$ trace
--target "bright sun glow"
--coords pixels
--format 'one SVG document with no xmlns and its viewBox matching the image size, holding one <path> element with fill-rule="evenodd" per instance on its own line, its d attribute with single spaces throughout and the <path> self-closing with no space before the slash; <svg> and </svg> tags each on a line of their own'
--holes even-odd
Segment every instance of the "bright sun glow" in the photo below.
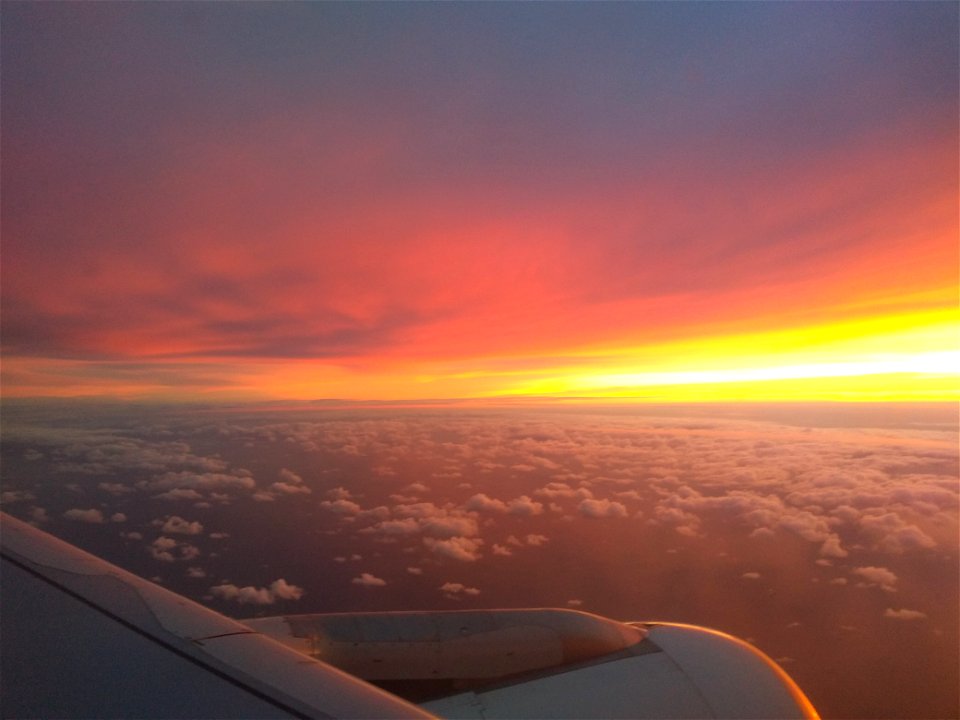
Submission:
<svg viewBox="0 0 960 720">
<path fill-rule="evenodd" d="M 557 368 L 553 374 L 514 385 L 510 394 L 547 396 L 644 397 L 659 400 L 751 399 L 946 400 L 960 397 L 960 346 L 956 313 L 939 311 L 743 336 L 718 337 L 622 352 L 616 360 L 608 359 L 591 367 Z"/>
</svg>

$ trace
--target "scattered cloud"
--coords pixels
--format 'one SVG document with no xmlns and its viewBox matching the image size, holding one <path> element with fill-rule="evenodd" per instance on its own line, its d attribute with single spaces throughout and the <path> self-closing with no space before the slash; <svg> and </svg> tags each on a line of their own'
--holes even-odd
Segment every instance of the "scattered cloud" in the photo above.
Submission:
<svg viewBox="0 0 960 720">
<path fill-rule="evenodd" d="M 377 534 L 385 536 L 397 536 L 419 534 L 421 531 L 421 523 L 415 518 L 401 518 L 403 519 L 386 520 L 360 530 L 360 534 Z"/>
<path fill-rule="evenodd" d="M 865 535 L 874 541 L 874 545 L 885 551 L 899 554 L 909 550 L 934 548 L 937 544 L 935 540 L 918 527 L 903 520 L 899 513 L 876 511 L 862 516 L 860 520 L 860 525 Z"/>
<path fill-rule="evenodd" d="M 178 561 L 188 561 L 196 558 L 200 556 L 199 548 L 189 543 L 165 536 L 161 536 L 155 539 L 147 549 L 154 559 L 163 562 L 172 563 Z M 127 535 L 131 537 L 133 533 Z"/>
<path fill-rule="evenodd" d="M 857 567 L 852 570 L 852 574 L 860 578 L 866 585 L 877 586 L 888 592 L 896 592 L 897 576 L 887 568 L 872 566 Z"/>
<path fill-rule="evenodd" d="M 291 600 L 299 600 L 304 594 L 304 590 L 297 586 L 290 584 L 283 578 L 279 578 L 271 583 L 269 589 L 276 599 Z"/>
<path fill-rule="evenodd" d="M 19 490 L 9 490 L 0 493 L 0 503 L 9 504 L 11 503 L 27 501 L 36 499 L 35 495 L 29 491 Z"/>
<path fill-rule="evenodd" d="M 480 590 L 474 587 L 468 587 L 461 583 L 449 582 L 445 582 L 439 589 L 448 599 L 459 600 L 464 596 L 476 596 L 480 594 Z"/>
<path fill-rule="evenodd" d="M 568 498 L 585 499 L 593 497 L 593 493 L 589 489 L 584 487 L 574 488 L 563 482 L 551 482 L 544 486 L 534 491 L 534 495 L 550 498 Z"/>
<path fill-rule="evenodd" d="M 154 559 L 164 562 L 174 562 L 175 558 L 172 551 L 178 545 L 177 541 L 171 538 L 161 536 L 152 542 L 148 549 Z"/>
<path fill-rule="evenodd" d="M 289 495 L 302 494 L 309 494 L 313 491 L 304 484 L 302 479 L 299 475 L 288 469 L 284 468 L 279 471 L 280 480 L 271 484 L 270 489 L 276 492 Z"/>
<path fill-rule="evenodd" d="M 346 515 L 355 515 L 361 512 L 361 506 L 351 500 L 343 499 L 339 499 L 331 501 L 321 501 L 320 507 L 334 513 Z"/>
<path fill-rule="evenodd" d="M 354 497 L 350 491 L 340 486 L 329 490 L 325 493 L 328 498 L 332 500 L 349 500 Z"/>
<path fill-rule="evenodd" d="M 93 524 L 100 524 L 106 522 L 102 511 L 98 509 L 88 509 L 72 508 L 63 513 L 63 517 L 70 520 Z"/>
<path fill-rule="evenodd" d="M 479 560 L 481 556 L 480 549 L 483 544 L 483 540 L 478 538 L 458 537 L 452 537 L 447 539 L 424 538 L 423 542 L 432 552 L 440 556 L 455 560 L 466 562 L 473 562 Z"/>
<path fill-rule="evenodd" d="M 532 500 L 529 496 L 524 495 L 509 501 L 506 509 L 507 513 L 514 515 L 529 516 L 542 514 L 543 510 L 543 504 Z"/>
<path fill-rule="evenodd" d="M 196 490 L 253 490 L 257 484 L 249 474 L 208 473 L 199 473 L 188 471 L 180 472 L 166 472 L 154 478 L 150 481 L 139 485 L 150 490 L 165 491 L 180 488 L 188 488 Z"/>
<path fill-rule="evenodd" d="M 608 499 L 592 499 L 588 498 L 581 501 L 577 508 L 580 514 L 586 517 L 597 518 L 622 518 L 627 516 L 627 510 L 624 504 L 617 501 L 612 501 Z"/>
<path fill-rule="evenodd" d="M 161 526 L 161 531 L 165 533 L 191 535 L 200 535 L 203 531 L 203 525 L 198 521 L 188 521 L 178 516 L 170 516 L 164 521 L 155 521 L 154 524 Z"/>
<path fill-rule="evenodd" d="M 533 500 L 525 494 L 509 501 L 505 501 L 490 497 L 482 492 L 471 497 L 464 505 L 466 510 L 505 513 L 523 516 L 540 515 L 543 511 L 543 504 Z"/>
<path fill-rule="evenodd" d="M 355 577 L 351 581 L 352 584 L 360 585 L 366 587 L 381 587 L 387 585 L 386 581 L 367 572 L 363 572 L 359 577 Z"/>
<path fill-rule="evenodd" d="M 273 581 L 268 587 L 258 587 L 249 586 L 239 587 L 233 584 L 223 584 L 211 587 L 210 592 L 213 596 L 226 601 L 236 602 L 242 604 L 267 605 L 273 604 L 278 600 L 299 600 L 304 594 L 303 589 L 287 583 L 284 578 Z"/>
</svg>

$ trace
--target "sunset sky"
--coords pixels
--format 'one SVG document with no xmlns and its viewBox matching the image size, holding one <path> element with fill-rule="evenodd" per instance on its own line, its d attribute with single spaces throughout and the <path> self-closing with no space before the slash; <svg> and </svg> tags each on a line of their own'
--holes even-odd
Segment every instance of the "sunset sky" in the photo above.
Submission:
<svg viewBox="0 0 960 720">
<path fill-rule="evenodd" d="M 622 397 L 666 400 L 943 400 L 960 398 L 960 313 L 958 307 L 958 7 L 956 3 L 4 3 L 2 21 L 2 306 L 3 394 L 13 396 L 98 396 L 170 400 L 491 398 L 503 396 Z"/>
</svg>

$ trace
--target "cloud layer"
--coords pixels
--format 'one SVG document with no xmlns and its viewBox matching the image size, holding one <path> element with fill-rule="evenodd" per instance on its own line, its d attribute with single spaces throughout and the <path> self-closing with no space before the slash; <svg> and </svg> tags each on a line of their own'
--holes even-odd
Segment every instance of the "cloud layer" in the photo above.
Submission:
<svg viewBox="0 0 960 720">
<path fill-rule="evenodd" d="M 186 594 L 228 609 L 299 600 L 303 612 L 540 605 L 577 607 L 627 619 L 658 617 L 710 624 L 749 637 L 828 688 L 828 672 L 810 669 L 824 661 L 822 637 L 839 638 L 832 653 L 877 672 L 878 657 L 893 663 L 917 690 L 899 698 L 880 692 L 888 708 L 935 704 L 941 715 L 950 713 L 912 667 L 918 657 L 948 656 L 957 619 L 950 589 L 957 587 L 958 485 L 955 409 L 870 407 L 656 408 L 636 409 L 450 411 L 214 409 L 180 413 L 164 410 L 49 416 L 4 412 L 4 509 L 89 548 Z M 849 716 L 858 706 L 874 713 L 869 687 L 852 680 L 832 700 L 836 716 Z M 903 648 L 889 661 L 888 644 L 895 639 Z M 280 491 L 279 483 L 311 492 Z"/>
</svg>

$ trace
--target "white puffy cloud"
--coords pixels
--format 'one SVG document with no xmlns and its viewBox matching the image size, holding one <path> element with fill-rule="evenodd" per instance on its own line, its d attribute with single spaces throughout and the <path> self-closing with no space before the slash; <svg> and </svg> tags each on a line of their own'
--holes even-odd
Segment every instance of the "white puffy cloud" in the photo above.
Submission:
<svg viewBox="0 0 960 720">
<path fill-rule="evenodd" d="M 195 490 L 228 490 L 232 489 L 251 490 L 256 486 L 254 479 L 248 474 L 244 474 L 239 471 L 233 474 L 221 473 L 198 473 L 187 471 L 167 472 L 154 478 L 145 485 L 146 489 L 162 491 L 171 490 L 177 488 L 191 488 Z"/>
<path fill-rule="evenodd" d="M 313 491 L 304 484 L 302 478 L 297 474 L 286 468 L 282 468 L 279 473 L 280 480 L 271 484 L 270 489 L 276 492 L 289 495 L 298 494 L 309 494 Z"/>
<path fill-rule="evenodd" d="M 482 492 L 471 497 L 464 505 L 465 509 L 471 511 L 484 511 L 526 516 L 537 515 L 543 513 L 543 504 L 533 500 L 529 496 L 525 495 L 506 501 L 490 497 Z"/>
<path fill-rule="evenodd" d="M 852 570 L 852 574 L 860 578 L 867 584 L 881 587 L 885 591 L 892 592 L 896 592 L 897 575 L 888 569 L 883 567 L 871 566 L 857 567 Z"/>
<path fill-rule="evenodd" d="M 354 497 L 350 491 L 340 486 L 339 486 L 326 492 L 327 497 L 332 500 L 350 500 Z"/>
<path fill-rule="evenodd" d="M 457 536 L 476 536 L 479 532 L 477 521 L 473 517 L 451 515 L 444 517 L 423 518 L 419 520 L 423 533 L 438 538 L 449 538 Z"/>
<path fill-rule="evenodd" d="M 197 535 L 203 532 L 203 525 L 198 521 L 188 521 L 178 516 L 171 516 L 162 522 L 161 529 L 164 533 L 191 535 Z M 154 524 L 160 524 L 156 520 Z"/>
<path fill-rule="evenodd" d="M 274 597 L 278 599 L 291 600 L 299 600 L 304 594 L 304 590 L 297 586 L 290 584 L 283 578 L 279 578 L 271 583 L 269 588 Z"/>
<path fill-rule="evenodd" d="M 273 604 L 275 600 L 267 588 L 256 588 L 252 586 L 239 587 L 233 584 L 222 584 L 210 588 L 211 594 L 224 600 L 236 602 L 242 604 L 268 605 Z"/>
<path fill-rule="evenodd" d="M 355 515 L 361 512 L 361 506 L 351 500 L 343 499 L 338 499 L 333 501 L 322 501 L 319 506 L 331 512 L 346 515 Z"/>
<path fill-rule="evenodd" d="M 624 504 L 617 501 L 612 501 L 608 499 L 592 499 L 588 498 L 581 501 L 577 508 L 580 513 L 586 517 L 599 518 L 622 518 L 627 516 L 627 510 Z"/>
<path fill-rule="evenodd" d="M 63 513 L 63 517 L 70 520 L 94 524 L 101 524 L 106 522 L 102 511 L 96 508 L 88 509 L 72 508 Z"/>
<path fill-rule="evenodd" d="M 162 562 L 172 563 L 178 561 L 187 561 L 199 557 L 200 553 L 199 548 L 191 544 L 168 537 L 164 536 L 159 536 L 147 549 L 153 558 Z M 132 533 L 127 536 L 131 537 Z"/>
<path fill-rule="evenodd" d="M 529 516 L 542 514 L 543 510 L 543 504 L 539 502 L 534 501 L 526 495 L 508 501 L 506 510 L 508 514 L 524 516 Z"/>
<path fill-rule="evenodd" d="M 9 503 L 28 501 L 37 499 L 36 497 L 32 492 L 21 490 L 9 490 L 0 492 L 0 503 L 10 504 Z"/>
<path fill-rule="evenodd" d="M 293 485 L 302 485 L 303 481 L 302 477 L 296 473 L 286 468 L 282 468 L 278 473 L 281 481 Z"/>
<path fill-rule="evenodd" d="M 476 596 L 480 594 L 480 590 L 474 587 L 468 587 L 461 583 L 450 582 L 446 582 L 438 589 L 448 598 L 458 600 L 465 596 Z"/>
<path fill-rule="evenodd" d="M 421 532 L 421 528 L 420 524 L 416 518 L 405 518 L 401 519 L 386 520 L 358 531 L 363 534 L 378 534 L 388 536 L 399 536 L 417 534 Z"/>
<path fill-rule="evenodd" d="M 448 512 L 447 508 L 440 507 L 431 502 L 420 502 L 409 504 L 398 504 L 393 509 L 393 513 L 399 517 L 430 518 L 447 516 Z"/>
<path fill-rule="evenodd" d="M 267 587 L 258 587 L 249 586 L 239 587 L 233 584 L 223 584 L 211 587 L 210 592 L 213 596 L 229 601 L 245 604 L 265 605 L 274 604 L 278 599 L 287 600 L 299 600 L 304 594 L 303 589 L 288 583 L 281 578 L 274 581 Z"/>
<path fill-rule="evenodd" d="M 873 541 L 876 547 L 886 551 L 899 554 L 909 550 L 924 549 L 936 547 L 936 541 L 917 526 L 906 522 L 898 513 L 878 510 L 861 516 L 860 523 L 865 535 Z"/>
<path fill-rule="evenodd" d="M 452 537 L 447 539 L 423 538 L 424 544 L 435 554 L 452 559 L 465 562 L 474 562 L 481 558 L 480 549 L 483 544 L 483 540 L 479 538 L 457 537 Z"/>
<path fill-rule="evenodd" d="M 675 531 L 680 534 L 690 537 L 698 537 L 701 522 L 700 518 L 696 515 L 676 507 L 670 507 L 660 504 L 656 508 L 657 521 L 673 526 Z"/>
<path fill-rule="evenodd" d="M 177 546 L 177 541 L 171 538 L 161 536 L 155 540 L 148 549 L 154 559 L 164 562 L 175 562 L 175 557 L 171 551 Z"/>
<path fill-rule="evenodd" d="M 312 490 L 308 487 L 304 485 L 298 485 L 282 482 L 275 482 L 271 484 L 270 489 L 276 492 L 289 495 L 296 494 L 311 494 Z"/>
<path fill-rule="evenodd" d="M 390 500 L 396 503 L 415 503 L 419 501 L 419 496 L 404 495 L 398 493 L 394 493 L 388 496 Z"/>
<path fill-rule="evenodd" d="M 390 518 L 391 514 L 390 509 L 386 506 L 382 505 L 360 511 L 356 516 L 357 520 L 384 520 Z"/>
<path fill-rule="evenodd" d="M 363 572 L 359 577 L 355 577 L 351 581 L 352 584 L 360 585 L 366 587 L 381 587 L 387 585 L 386 581 L 369 573 Z"/>
<path fill-rule="evenodd" d="M 819 553 L 823 556 L 827 557 L 840 558 L 847 557 L 849 553 L 842 545 L 839 537 L 834 533 L 830 533 L 821 546 Z"/>
</svg>

